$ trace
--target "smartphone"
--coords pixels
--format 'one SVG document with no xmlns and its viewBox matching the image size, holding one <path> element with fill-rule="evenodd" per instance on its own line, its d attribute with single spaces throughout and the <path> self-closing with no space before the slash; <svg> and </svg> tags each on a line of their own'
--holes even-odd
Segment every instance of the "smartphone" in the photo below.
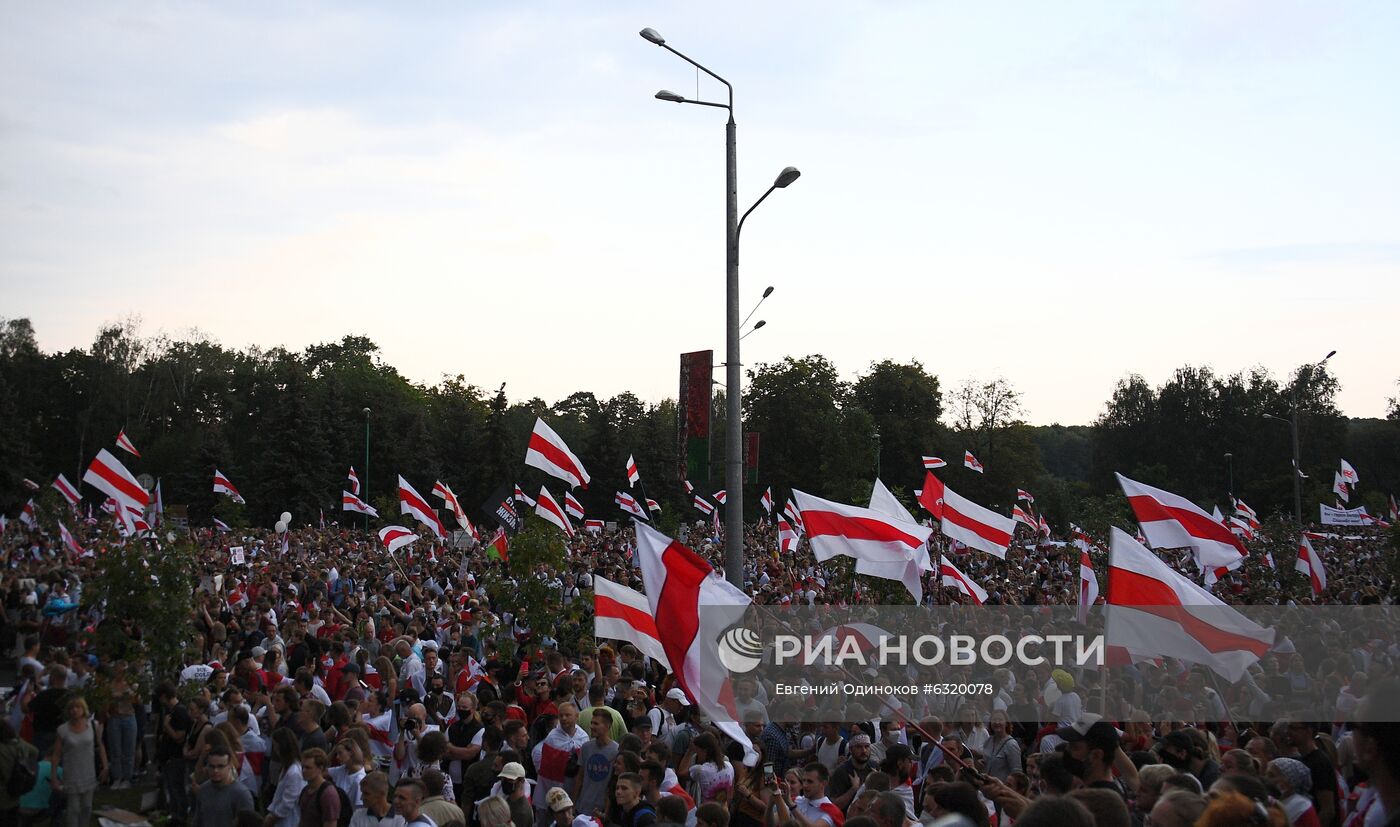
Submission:
<svg viewBox="0 0 1400 827">
<path fill-rule="evenodd" d="M 776 784 L 776 778 L 773 763 L 766 763 L 763 765 L 764 785 L 767 786 L 772 786 Z"/>
</svg>

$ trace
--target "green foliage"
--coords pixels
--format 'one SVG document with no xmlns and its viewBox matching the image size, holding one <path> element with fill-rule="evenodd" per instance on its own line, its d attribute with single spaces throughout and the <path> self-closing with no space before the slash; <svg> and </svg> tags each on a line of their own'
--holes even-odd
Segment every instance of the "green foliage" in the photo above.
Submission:
<svg viewBox="0 0 1400 827">
<path fill-rule="evenodd" d="M 99 655 L 114 659 L 121 658 L 133 663 L 150 663 L 154 675 L 163 675 L 175 673 L 187 662 L 185 656 L 194 644 L 193 617 L 195 580 L 195 554 L 193 544 L 182 538 L 172 543 L 157 541 L 113 543 L 97 557 L 97 575 L 88 587 L 90 596 L 103 606 L 104 619 L 97 629 L 95 642 Z"/>
<path fill-rule="evenodd" d="M 521 529 L 511 540 L 505 572 L 494 566 L 485 577 L 486 585 L 493 595 L 510 594 L 506 603 L 517 618 L 537 634 L 548 634 L 560 640 L 561 646 L 565 641 L 558 636 L 571 624 L 576 625 L 585 607 L 585 601 L 576 600 L 566 608 L 562 604 L 561 595 L 537 575 L 544 567 L 559 569 L 565 560 L 565 537 L 558 528 L 531 514 Z M 505 646 L 509 641 L 501 640 L 508 656 L 513 653 L 513 646 Z M 578 637 L 575 630 L 570 636 Z"/>
</svg>

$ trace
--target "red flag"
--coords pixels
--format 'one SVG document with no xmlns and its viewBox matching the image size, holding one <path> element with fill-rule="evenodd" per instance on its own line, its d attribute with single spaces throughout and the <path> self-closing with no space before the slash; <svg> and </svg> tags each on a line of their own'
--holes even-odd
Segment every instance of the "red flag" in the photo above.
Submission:
<svg viewBox="0 0 1400 827">
<path fill-rule="evenodd" d="M 488 543 L 486 551 L 488 558 L 500 559 L 502 561 L 508 563 L 509 541 L 504 528 L 499 528 Z"/>
<path fill-rule="evenodd" d="M 945 485 L 931 473 L 926 472 L 926 476 L 924 486 L 917 494 L 918 501 L 934 518 L 941 521 L 943 516 Z"/>
<path fill-rule="evenodd" d="M 587 488 L 590 478 L 581 463 L 564 442 L 541 418 L 538 417 L 530 438 L 525 459 L 525 464 L 542 470 L 569 483 L 571 487 Z"/>
<path fill-rule="evenodd" d="M 136 457 L 140 458 L 140 453 L 135 447 L 130 438 L 125 435 L 124 430 L 121 430 L 116 440 L 116 445 Z"/>
<path fill-rule="evenodd" d="M 669 660 L 659 638 L 659 633 L 646 596 L 600 576 L 594 576 L 595 604 L 595 637 L 625 641 L 633 644 L 644 654 L 658 661 L 666 670 L 671 671 Z"/>
</svg>

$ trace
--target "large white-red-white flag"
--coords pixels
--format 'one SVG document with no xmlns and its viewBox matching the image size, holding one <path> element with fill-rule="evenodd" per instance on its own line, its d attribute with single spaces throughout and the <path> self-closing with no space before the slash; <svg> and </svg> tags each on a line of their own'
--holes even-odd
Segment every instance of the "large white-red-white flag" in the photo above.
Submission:
<svg viewBox="0 0 1400 827">
<path fill-rule="evenodd" d="M 1320 595 L 1327 589 L 1327 577 L 1322 560 L 1312 546 L 1308 538 L 1305 536 L 1300 538 L 1297 560 L 1295 564 L 1295 570 L 1309 577 L 1313 595 Z"/>
<path fill-rule="evenodd" d="M 342 491 L 342 510 L 357 513 L 378 518 L 377 510 L 362 500 L 352 492 Z"/>
<path fill-rule="evenodd" d="M 51 486 L 59 491 L 64 498 L 72 506 L 76 507 L 81 500 L 81 496 L 75 487 L 67 480 L 65 475 L 60 473 Z"/>
<path fill-rule="evenodd" d="M 213 492 L 217 494 L 223 494 L 229 496 L 232 501 L 239 504 L 244 504 L 246 502 L 237 489 L 226 476 L 221 473 L 218 469 L 215 469 L 213 479 Z"/>
<path fill-rule="evenodd" d="M 982 463 L 969 451 L 965 451 L 964 462 L 964 466 L 979 473 L 984 473 L 984 469 Z"/>
<path fill-rule="evenodd" d="M 1241 680 L 1248 666 L 1262 658 L 1274 644 L 1275 630 L 1259 626 L 1176 571 L 1126 533 L 1114 527 L 1111 534 L 1106 616 L 1105 642 L 1142 655 L 1173 657 L 1207 666 L 1231 682 Z"/>
<path fill-rule="evenodd" d="M 586 516 L 583 506 L 574 496 L 571 491 L 566 490 L 564 494 L 564 508 L 567 514 L 577 519 L 582 519 Z"/>
<path fill-rule="evenodd" d="M 1097 600 L 1099 593 L 1099 586 L 1097 576 L 1087 551 L 1081 549 L 1079 573 L 1078 608 L 1078 622 L 1086 625 L 1089 610 Z"/>
<path fill-rule="evenodd" d="M 1210 573 L 1220 568 L 1230 569 L 1237 568 L 1247 553 L 1243 544 L 1230 530 L 1188 499 L 1167 491 L 1115 474 L 1133 510 L 1143 535 L 1153 548 L 1190 548 L 1196 565 L 1202 573 Z"/>
<path fill-rule="evenodd" d="M 390 553 L 394 552 L 418 540 L 417 534 L 405 526 L 391 525 L 381 529 L 378 533 L 380 539 Z"/>
<path fill-rule="evenodd" d="M 600 576 L 594 576 L 595 606 L 595 637 L 630 642 L 644 654 L 659 662 L 668 672 L 672 670 L 660 638 L 650 605 L 645 595 Z"/>
<path fill-rule="evenodd" d="M 400 504 L 400 514 L 410 514 L 421 523 L 430 529 L 439 540 L 446 541 L 446 532 L 434 508 L 416 491 L 411 484 L 400 475 L 398 479 L 398 489 Z"/>
<path fill-rule="evenodd" d="M 555 477 L 566 481 L 572 487 L 587 488 L 590 478 L 582 464 L 565 443 L 541 418 L 538 417 L 531 434 L 525 458 L 525 464 L 539 469 Z"/>
<path fill-rule="evenodd" d="M 636 527 L 639 560 L 649 606 L 671 669 L 682 691 L 723 732 L 744 747 L 747 764 L 758 757 L 739 720 L 728 669 L 719 658 L 719 638 L 723 632 L 743 617 L 746 606 L 751 602 L 747 594 L 715 574 L 711 566 L 695 552 L 639 521 Z"/>
<path fill-rule="evenodd" d="M 626 465 L 626 473 L 629 484 L 629 488 L 633 487 L 639 482 L 640 478 L 639 471 L 633 455 L 629 455 Z"/>
<path fill-rule="evenodd" d="M 546 487 L 542 486 L 538 497 L 535 511 L 537 515 L 559 528 L 569 537 L 574 537 L 574 530 L 562 508 L 549 492 Z"/>
<path fill-rule="evenodd" d="M 615 503 L 619 508 L 636 517 L 643 520 L 649 519 L 646 512 L 632 495 L 628 493 L 619 491 L 615 493 Z"/>
<path fill-rule="evenodd" d="M 83 481 L 93 486 L 122 504 L 144 509 L 149 502 L 149 495 L 132 474 L 107 449 L 101 449 L 83 476 Z"/>
<path fill-rule="evenodd" d="M 920 503 L 940 521 L 940 530 L 946 536 L 967 546 L 1004 559 L 1013 537 L 1016 521 L 977 504 L 953 491 L 930 473 L 926 473 L 925 485 L 919 496 Z M 1036 523 L 1030 523 L 1033 529 L 1037 528 Z"/>
<path fill-rule="evenodd" d="M 123 429 L 119 433 L 116 442 L 117 447 L 122 449 L 139 459 L 141 455 Z"/>
<path fill-rule="evenodd" d="M 1353 466 L 1344 459 L 1341 459 L 1339 472 L 1344 480 L 1350 485 L 1354 486 L 1359 483 L 1359 476 Z"/>
<path fill-rule="evenodd" d="M 974 604 L 983 606 L 989 595 L 982 587 L 961 571 L 945 556 L 940 556 L 939 571 L 942 585 L 955 588 L 971 599 Z"/>
<path fill-rule="evenodd" d="M 873 509 L 830 501 L 793 489 L 793 495 L 802 514 L 806 533 L 815 558 L 821 563 L 837 555 L 855 558 L 857 570 L 862 573 L 902 581 L 918 603 L 922 600 L 921 563 L 920 549 L 925 547 L 932 529 Z"/>
<path fill-rule="evenodd" d="M 930 572 L 934 569 L 926 543 L 916 550 L 913 557 L 900 563 L 878 563 L 866 560 L 857 560 L 855 568 L 858 573 L 902 582 L 915 598 L 916 605 L 922 601 L 922 581 L 925 572 Z M 917 520 L 878 477 L 873 484 L 869 508 L 873 511 L 886 515 L 898 523 L 917 525 Z"/>
</svg>

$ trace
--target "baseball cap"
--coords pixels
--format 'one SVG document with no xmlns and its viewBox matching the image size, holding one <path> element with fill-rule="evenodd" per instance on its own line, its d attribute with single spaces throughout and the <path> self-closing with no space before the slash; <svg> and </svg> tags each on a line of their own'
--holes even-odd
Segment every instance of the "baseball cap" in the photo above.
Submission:
<svg viewBox="0 0 1400 827">
<path fill-rule="evenodd" d="M 547 806 L 553 812 L 558 812 L 573 807 L 574 803 L 562 787 L 555 787 L 549 791 L 546 800 Z"/>
<path fill-rule="evenodd" d="M 1101 749 L 1109 754 L 1119 745 L 1119 733 L 1113 725 L 1095 713 L 1084 713 L 1072 725 L 1058 729 L 1056 735 L 1067 743 L 1071 743 L 1082 740 L 1088 742 L 1090 747 Z"/>
<path fill-rule="evenodd" d="M 509 762 L 504 765 L 497 777 L 512 780 L 519 780 L 525 777 L 525 772 L 523 766 L 518 762 Z"/>
<path fill-rule="evenodd" d="M 666 697 L 667 699 L 679 701 L 682 706 L 689 706 L 690 704 L 683 690 L 679 688 L 673 688 L 667 692 Z"/>
</svg>

